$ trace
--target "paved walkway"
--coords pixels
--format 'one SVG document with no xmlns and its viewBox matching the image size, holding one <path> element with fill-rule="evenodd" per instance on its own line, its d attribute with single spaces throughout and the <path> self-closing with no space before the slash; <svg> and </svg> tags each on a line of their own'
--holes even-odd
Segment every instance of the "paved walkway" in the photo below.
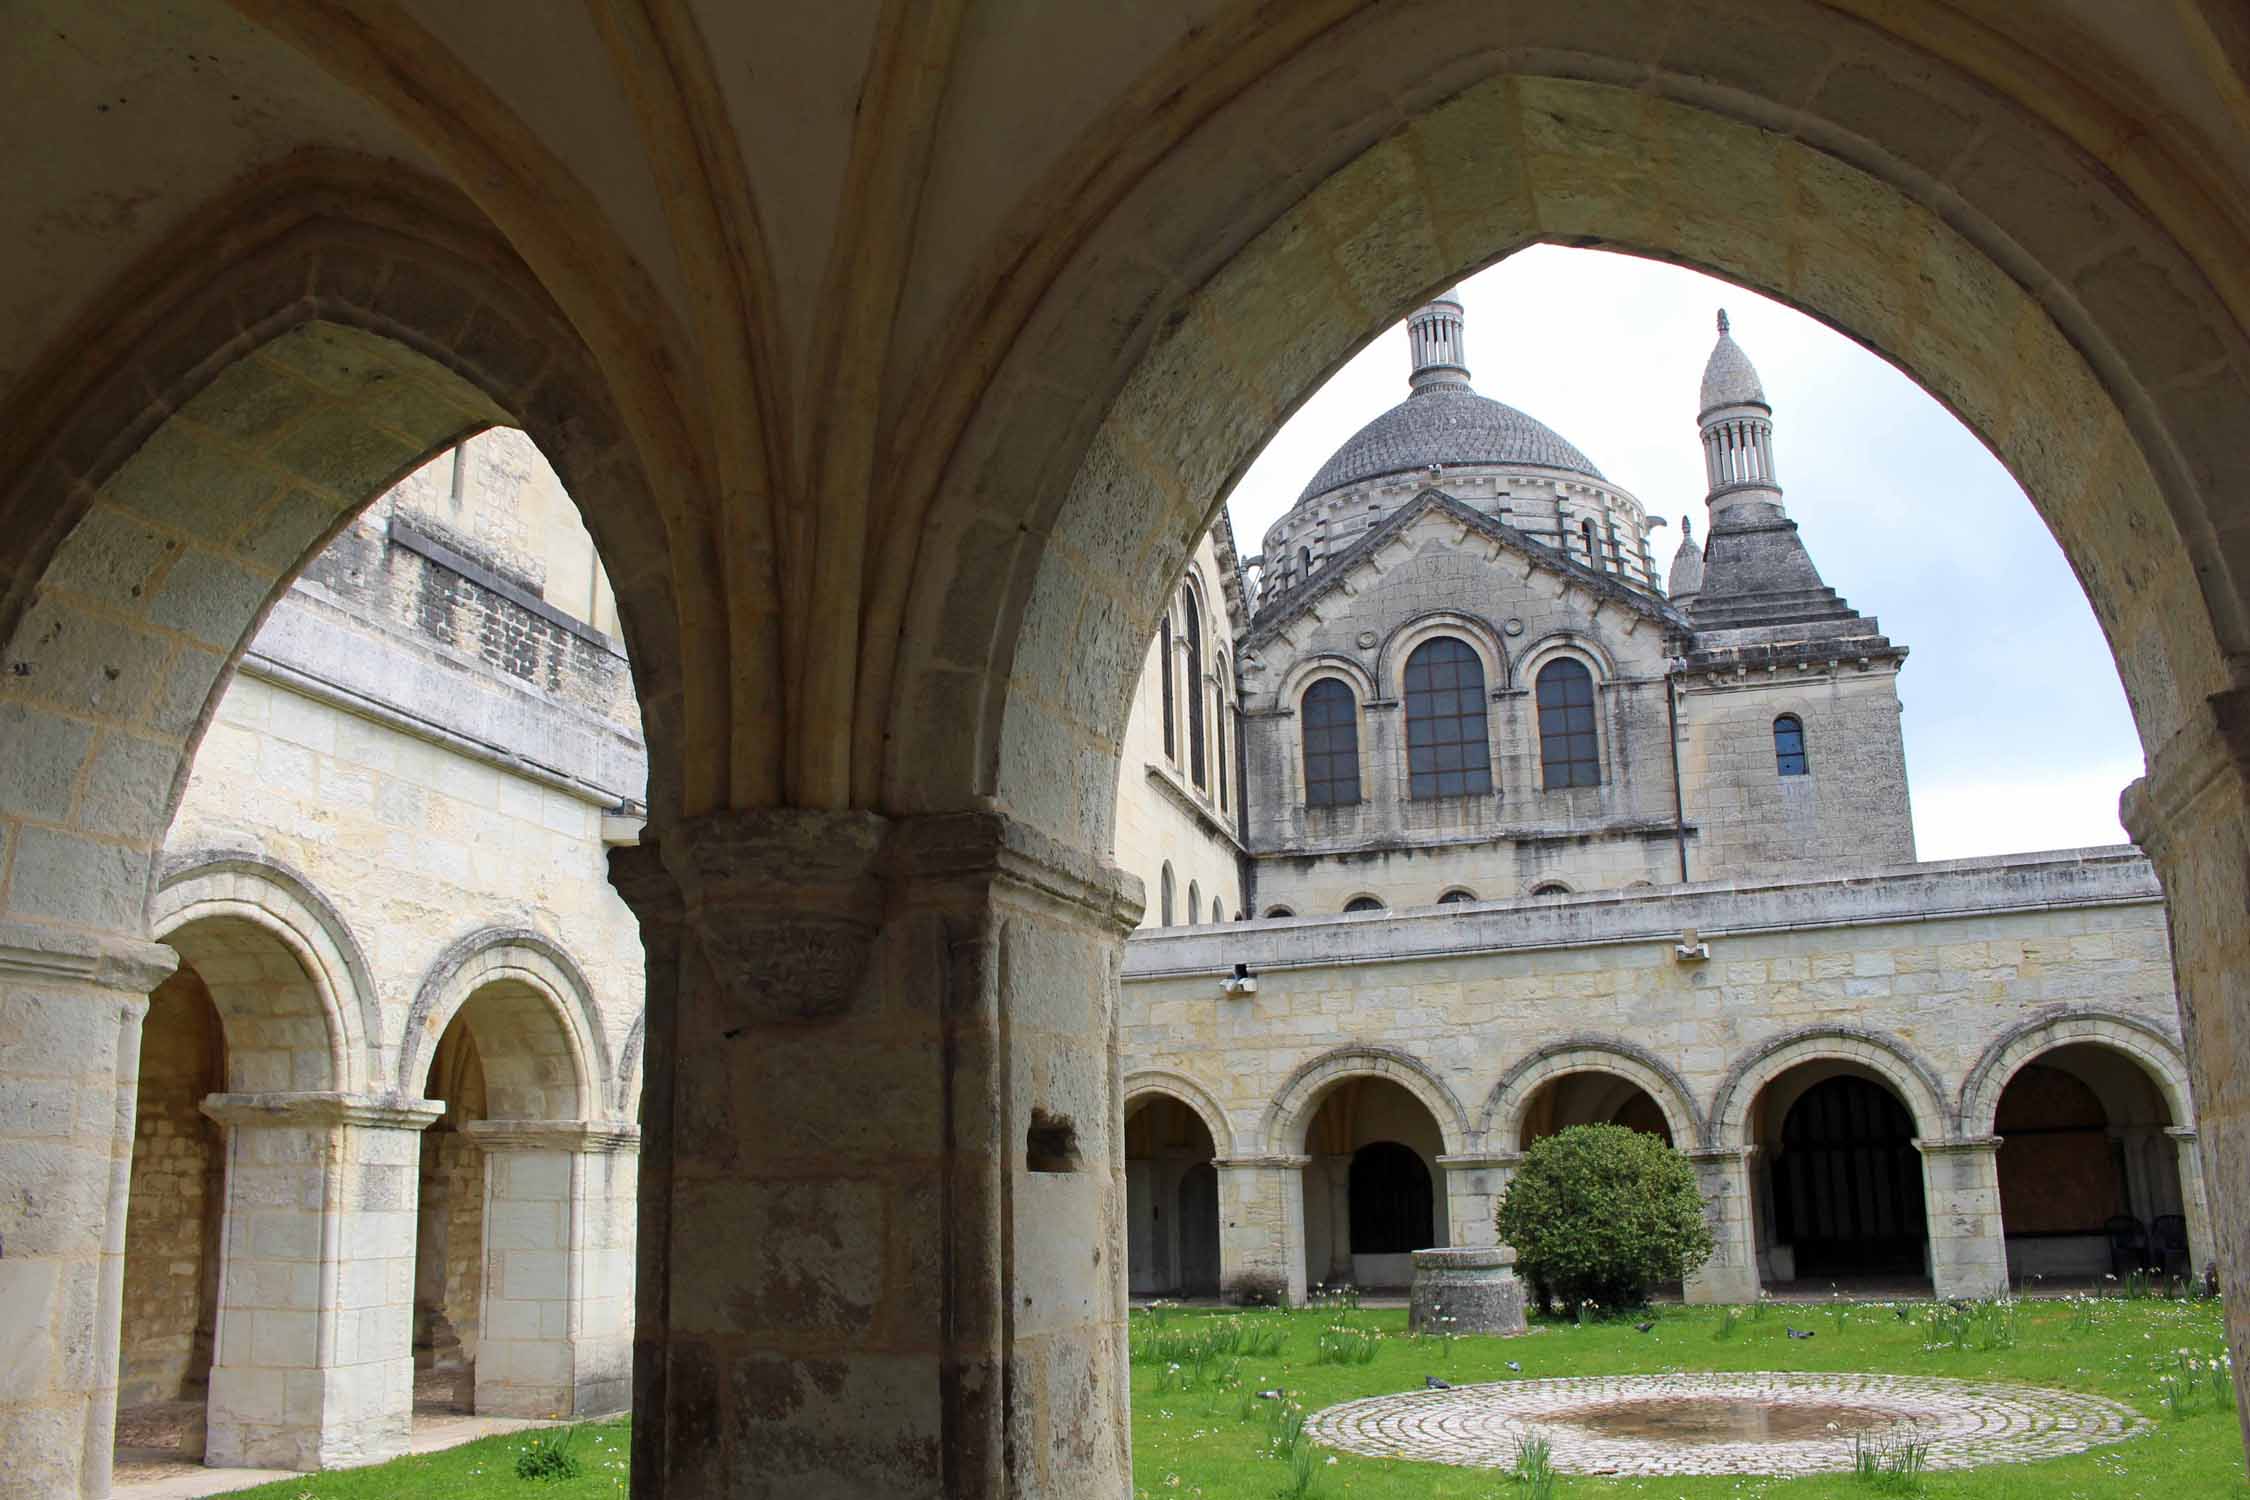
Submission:
<svg viewBox="0 0 2250 1500">
<path fill-rule="evenodd" d="M 1682 1475 L 1773 1474 L 1852 1470 L 1855 1459 L 1850 1429 L 1856 1426 L 1876 1440 L 1926 1442 L 1928 1468 L 1955 1469 L 2060 1456 L 2136 1436 L 2152 1425 L 2127 1407 L 2105 1398 L 2055 1389 L 2001 1383 L 1862 1374 L 1736 1373 L 1592 1377 L 1505 1382 L 1367 1398 L 1325 1408 L 1308 1419 L 1307 1434 L 1322 1445 L 1361 1455 L 1503 1469 L 1514 1465 L 1523 1438 L 1537 1431 L 1549 1439 L 1555 1469 L 1577 1474 Z M 1716 1413 L 1793 1403 L 1808 1421 L 1769 1424 L 1802 1436 L 1680 1436 Z"/>
<path fill-rule="evenodd" d="M 212 1468 L 167 1457 L 135 1458 L 121 1450 L 114 1468 L 112 1500 L 192 1500 L 239 1491 L 278 1480 L 305 1477 L 288 1470 Z M 557 1424 L 536 1420 L 416 1412 L 409 1452 L 421 1454 L 445 1450 L 480 1438 Z"/>
</svg>

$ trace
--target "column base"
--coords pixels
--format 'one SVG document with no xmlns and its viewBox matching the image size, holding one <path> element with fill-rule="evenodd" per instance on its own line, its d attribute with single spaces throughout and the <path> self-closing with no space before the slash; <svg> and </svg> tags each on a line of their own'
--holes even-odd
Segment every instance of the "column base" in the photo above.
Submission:
<svg viewBox="0 0 2250 1500">
<path fill-rule="evenodd" d="M 1410 1301 L 1410 1331 L 1414 1333 L 1508 1335 L 1526 1332 L 1525 1291 L 1513 1270 L 1516 1254 L 1510 1246 L 1432 1248 L 1413 1252 L 1414 1273 Z"/>
</svg>

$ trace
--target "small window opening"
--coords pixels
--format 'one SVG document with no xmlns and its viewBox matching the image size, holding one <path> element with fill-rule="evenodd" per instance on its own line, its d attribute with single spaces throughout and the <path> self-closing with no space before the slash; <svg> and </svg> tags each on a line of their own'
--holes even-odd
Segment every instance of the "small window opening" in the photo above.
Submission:
<svg viewBox="0 0 2250 1500">
<path fill-rule="evenodd" d="M 1043 1110 L 1034 1108 L 1026 1142 L 1026 1161 L 1028 1171 L 1044 1173 L 1068 1173 L 1080 1171 L 1082 1163 L 1074 1123 L 1069 1117 L 1052 1115 Z"/>
<path fill-rule="evenodd" d="M 1447 891 L 1439 897 L 1439 904 L 1457 904 L 1469 902 L 1476 900 L 1474 893 L 1466 889 L 1457 888 Z"/>
<path fill-rule="evenodd" d="M 1380 900 L 1372 896 L 1361 896 L 1353 899 L 1345 905 L 1344 912 L 1348 914 L 1382 911 L 1386 909 Z"/>
<path fill-rule="evenodd" d="M 1778 774 L 1782 776 L 1801 776 L 1809 774 L 1809 765 L 1802 722 L 1797 716 L 1784 714 L 1774 721 L 1774 738 Z"/>
</svg>

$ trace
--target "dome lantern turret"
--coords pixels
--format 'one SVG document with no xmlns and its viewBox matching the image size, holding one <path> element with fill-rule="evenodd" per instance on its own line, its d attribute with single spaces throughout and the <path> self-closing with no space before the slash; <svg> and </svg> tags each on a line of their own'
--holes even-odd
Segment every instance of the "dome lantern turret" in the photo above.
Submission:
<svg viewBox="0 0 2250 1500">
<path fill-rule="evenodd" d="M 1407 320 L 1411 362 L 1410 387 L 1416 395 L 1435 386 L 1456 386 L 1467 389 L 1470 374 L 1465 361 L 1465 309 L 1455 293 L 1449 292 L 1416 309 Z"/>
<path fill-rule="evenodd" d="M 1772 412 L 1753 364 L 1732 337 L 1724 309 L 1717 313 L 1718 338 L 1703 374 L 1699 420 L 1706 460 L 1709 505 L 1715 527 L 1723 512 L 1746 505 L 1766 505 L 1778 512 L 1781 492 L 1774 463 Z"/>
</svg>

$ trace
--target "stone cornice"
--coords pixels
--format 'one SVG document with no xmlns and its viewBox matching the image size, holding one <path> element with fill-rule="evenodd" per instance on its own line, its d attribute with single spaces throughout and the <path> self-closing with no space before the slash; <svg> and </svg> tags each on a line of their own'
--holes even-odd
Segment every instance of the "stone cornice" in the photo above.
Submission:
<svg viewBox="0 0 2250 1500">
<path fill-rule="evenodd" d="M 1314 1159 L 1311 1155 L 1282 1153 L 1213 1158 L 1213 1165 L 1220 1170 L 1231 1169 L 1301 1170 L 1311 1165 Z"/>
<path fill-rule="evenodd" d="M 1145 779 L 1170 801 L 1197 821 L 1208 833 L 1223 839 L 1239 851 L 1246 852 L 1234 830 L 1214 808 L 1206 805 L 1186 788 L 1170 770 L 1154 762 L 1145 763 Z"/>
<path fill-rule="evenodd" d="M 222 1124 L 239 1127 L 314 1127 L 351 1126 L 422 1131 L 445 1113 L 443 1102 L 397 1096 L 360 1095 L 325 1092 L 277 1092 L 221 1093 L 207 1096 L 199 1106 L 204 1115 Z"/>
<path fill-rule="evenodd" d="M 547 1151 L 586 1154 L 616 1154 L 638 1152 L 641 1136 L 640 1127 L 629 1122 L 610 1120 L 486 1120 L 466 1123 L 462 1130 L 477 1147 L 488 1152 Z"/>
<path fill-rule="evenodd" d="M 1996 1152 L 2002 1144 L 2002 1137 L 1997 1135 L 1936 1138 L 1915 1138 L 1912 1145 L 1926 1157 Z"/>
<path fill-rule="evenodd" d="M 0 921 L 0 977 L 84 983 L 144 997 L 178 968 L 178 955 L 168 946 L 139 939 L 11 921 Z"/>
<path fill-rule="evenodd" d="M 1436 1161 L 1442 1168 L 1462 1170 L 1514 1169 L 1523 1161 L 1522 1152 L 1463 1152 L 1437 1155 Z"/>
</svg>

